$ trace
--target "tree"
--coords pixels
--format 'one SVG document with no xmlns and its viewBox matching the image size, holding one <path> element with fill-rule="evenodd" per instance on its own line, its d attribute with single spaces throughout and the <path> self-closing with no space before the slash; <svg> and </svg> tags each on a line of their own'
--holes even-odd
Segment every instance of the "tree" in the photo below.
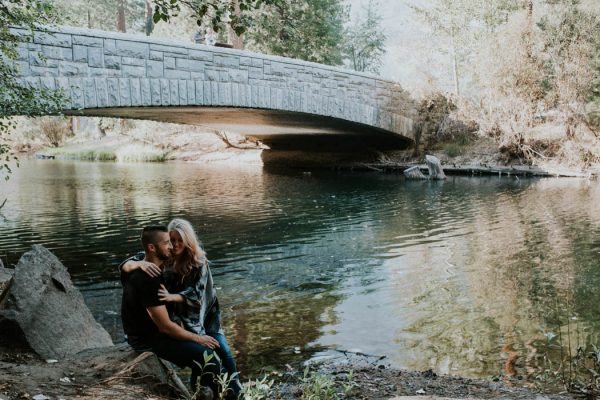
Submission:
<svg viewBox="0 0 600 400">
<path fill-rule="evenodd" d="M 344 24 L 348 19 L 348 9 L 340 0 L 286 0 L 268 5 L 264 4 L 253 18 L 246 36 L 248 41 L 248 46 L 257 51 L 331 65 L 341 65 L 343 61 L 343 54 L 345 38 Z"/>
<path fill-rule="evenodd" d="M 208 18 L 214 30 L 219 31 L 223 24 L 229 25 L 237 35 L 241 35 L 247 30 L 249 20 L 248 15 L 264 6 L 284 3 L 289 0 L 154 0 L 154 14 L 153 16 L 155 24 L 162 20 L 168 22 L 170 18 L 179 14 L 183 7 L 187 8 L 192 11 L 198 26 L 202 26 Z"/>
<path fill-rule="evenodd" d="M 386 35 L 381 26 L 382 16 L 378 13 L 379 3 L 375 0 L 369 0 L 366 6 L 363 6 L 362 13 L 348 30 L 347 37 L 347 45 L 345 51 L 348 66 L 357 71 L 363 71 L 372 72 L 377 74 L 382 63 L 381 59 L 385 53 L 385 47 Z"/>
<path fill-rule="evenodd" d="M 51 4 L 43 0 L 0 0 L 0 171 L 10 173 L 9 161 L 17 158 L 11 152 L 7 136 L 15 125 L 13 116 L 36 116 L 60 113 L 63 98 L 58 92 L 32 87 L 17 79 L 18 66 L 15 62 L 17 58 L 19 44 L 33 39 L 33 30 L 37 24 L 50 24 L 56 20 Z M 26 29 L 18 31 L 10 28 L 17 26 Z M 4 179 L 8 179 L 8 173 Z"/>
<path fill-rule="evenodd" d="M 461 91 L 461 82 L 463 78 L 462 65 L 473 51 L 478 37 L 482 32 L 491 31 L 499 24 L 507 20 L 509 12 L 516 8 L 521 0 L 500 0 L 492 2 L 485 0 L 434 0 L 432 5 L 427 7 L 411 7 L 415 12 L 417 17 L 428 24 L 439 41 L 441 51 L 449 55 L 451 59 L 451 73 L 454 86 L 454 94 L 458 96 Z"/>
<path fill-rule="evenodd" d="M 140 32 L 145 32 L 148 36 L 152 31 L 153 26 L 152 15 L 152 6 L 149 0 L 54 0 L 56 12 L 61 18 L 61 20 L 73 25 L 85 27 L 93 29 L 114 30 L 121 32 L 133 31 Z M 150 12 L 150 25 L 148 18 Z"/>
</svg>

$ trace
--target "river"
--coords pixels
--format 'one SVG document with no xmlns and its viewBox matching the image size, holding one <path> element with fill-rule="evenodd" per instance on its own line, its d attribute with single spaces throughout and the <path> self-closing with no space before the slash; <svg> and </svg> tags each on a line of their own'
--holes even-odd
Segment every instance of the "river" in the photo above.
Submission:
<svg viewBox="0 0 600 400">
<path fill-rule="evenodd" d="M 42 243 L 64 262 L 97 320 L 108 330 L 116 342 L 124 340 L 119 316 L 121 291 L 117 270 L 118 262 L 140 249 L 139 232 L 146 223 L 166 223 L 172 217 L 188 218 L 195 226 L 211 261 L 224 315 L 225 329 L 242 371 L 251 376 L 264 367 L 279 369 L 306 359 L 340 356 L 339 349 L 383 356 L 396 367 L 473 377 L 515 375 L 532 382 L 553 370 L 577 347 L 600 343 L 600 184 L 580 179 L 518 179 L 514 177 L 451 177 L 443 182 L 407 181 L 395 174 L 302 171 L 272 172 L 259 167 L 248 169 L 180 163 L 156 164 L 93 163 L 49 160 L 25 160 L 8 181 L 1 184 L 0 201 L 8 199 L 0 214 L 0 258 L 10 266 L 34 243 Z"/>
</svg>

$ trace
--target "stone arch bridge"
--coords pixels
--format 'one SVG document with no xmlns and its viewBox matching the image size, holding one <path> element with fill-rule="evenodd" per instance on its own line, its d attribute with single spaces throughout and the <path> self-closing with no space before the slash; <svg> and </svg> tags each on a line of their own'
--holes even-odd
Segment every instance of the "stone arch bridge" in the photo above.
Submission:
<svg viewBox="0 0 600 400">
<path fill-rule="evenodd" d="M 319 143 L 319 139 L 333 138 L 336 147 L 345 142 L 384 148 L 402 148 L 414 140 L 412 116 L 414 112 L 409 96 L 398 84 L 372 75 L 298 60 L 230 49 L 136 35 L 66 27 L 52 27 L 35 33 L 33 40 L 21 43 L 18 49 L 19 78 L 33 86 L 63 90 L 68 100 L 65 113 L 75 115 L 122 117 L 191 124 L 232 131 L 257 138 L 274 148 L 301 148 L 308 143 Z"/>
</svg>

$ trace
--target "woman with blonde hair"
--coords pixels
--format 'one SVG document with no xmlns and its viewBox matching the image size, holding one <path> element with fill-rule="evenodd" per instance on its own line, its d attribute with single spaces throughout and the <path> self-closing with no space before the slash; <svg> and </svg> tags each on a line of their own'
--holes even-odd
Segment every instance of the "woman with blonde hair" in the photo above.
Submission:
<svg viewBox="0 0 600 400">
<path fill-rule="evenodd" d="M 195 232 L 190 222 L 180 218 L 175 218 L 167 225 L 173 250 L 171 259 L 162 271 L 156 265 L 142 260 L 145 255 L 141 253 L 125 261 L 120 267 L 121 271 L 127 274 L 138 268 L 151 276 L 158 276 L 162 273 L 165 284 L 161 286 L 158 292 L 159 299 L 166 303 L 173 321 L 180 324 L 187 330 L 201 336 L 206 335 L 210 336 L 218 342 L 218 347 L 213 349 L 220 359 L 222 365 L 230 375 L 235 377 L 230 386 L 236 396 L 241 390 L 235 361 L 221 327 L 221 316 L 219 304 L 207 257 L 198 240 Z"/>
</svg>

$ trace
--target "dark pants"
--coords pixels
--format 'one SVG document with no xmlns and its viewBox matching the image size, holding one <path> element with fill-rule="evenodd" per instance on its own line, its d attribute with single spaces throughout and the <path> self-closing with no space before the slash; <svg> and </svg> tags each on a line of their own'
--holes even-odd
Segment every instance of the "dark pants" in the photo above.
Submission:
<svg viewBox="0 0 600 400">
<path fill-rule="evenodd" d="M 216 396 L 219 392 L 219 387 L 215 379 L 220 374 L 227 372 L 218 358 L 213 356 L 209 362 L 205 363 L 205 355 L 213 355 L 213 351 L 209 348 L 192 341 L 184 341 L 173 339 L 165 335 L 161 335 L 151 342 L 151 351 L 161 358 L 172 362 L 180 367 L 190 367 L 192 371 L 191 380 L 192 388 L 195 392 L 198 381 L 200 385 L 210 387 Z M 237 385 L 229 383 L 227 398 L 237 398 L 240 390 Z M 143 349 L 137 349 L 130 340 L 130 344 L 138 351 Z"/>
</svg>

